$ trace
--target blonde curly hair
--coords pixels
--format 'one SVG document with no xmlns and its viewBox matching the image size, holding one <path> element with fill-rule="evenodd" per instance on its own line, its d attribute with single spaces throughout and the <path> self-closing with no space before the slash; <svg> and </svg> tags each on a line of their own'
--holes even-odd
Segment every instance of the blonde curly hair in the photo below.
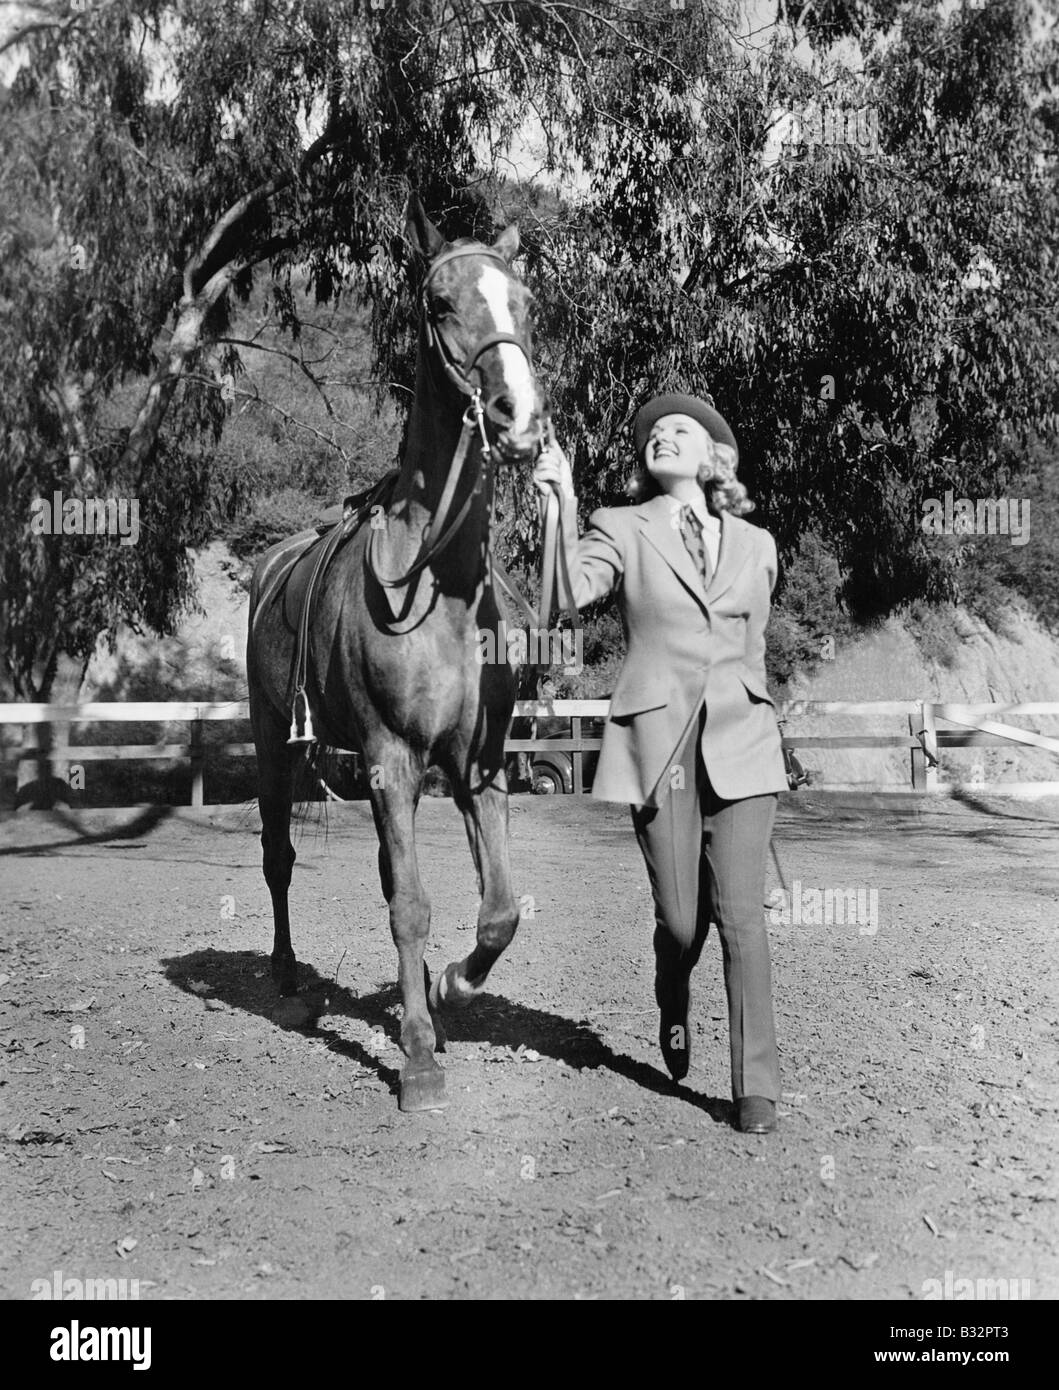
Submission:
<svg viewBox="0 0 1059 1390">
<path fill-rule="evenodd" d="M 736 516 L 743 516 L 756 509 L 756 504 L 750 499 L 745 485 L 738 480 L 736 470 L 737 454 L 729 445 L 717 441 L 707 434 L 712 455 L 699 469 L 697 480 L 705 495 L 709 509 L 715 514 L 726 511 Z M 662 492 L 661 485 L 642 463 L 627 484 L 625 491 L 633 503 L 641 503 Z"/>
</svg>

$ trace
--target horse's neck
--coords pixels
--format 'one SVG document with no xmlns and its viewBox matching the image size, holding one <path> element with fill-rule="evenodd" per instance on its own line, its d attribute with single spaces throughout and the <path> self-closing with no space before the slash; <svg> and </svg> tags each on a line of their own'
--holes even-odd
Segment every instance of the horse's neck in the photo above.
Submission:
<svg viewBox="0 0 1059 1390">
<path fill-rule="evenodd" d="M 398 526 L 406 532 L 399 542 L 400 550 L 417 549 L 424 529 L 436 516 L 451 466 L 460 444 L 467 398 L 436 383 L 428 367 L 427 349 L 421 335 L 414 396 L 395 496 Z M 448 572 L 457 569 L 471 574 L 481 569 L 481 547 L 489 523 L 488 502 L 483 487 L 473 500 L 466 519 L 439 561 Z M 479 482 L 480 438 L 476 429 L 469 439 L 458 483 L 445 519 L 450 522 Z"/>
<path fill-rule="evenodd" d="M 453 399 L 452 393 L 440 391 L 432 380 L 421 344 L 417 368 L 415 394 L 411 410 L 397 494 L 418 509 L 434 515 L 440 502 L 449 468 L 458 448 L 462 429 L 462 410 L 466 401 L 461 397 Z"/>
</svg>

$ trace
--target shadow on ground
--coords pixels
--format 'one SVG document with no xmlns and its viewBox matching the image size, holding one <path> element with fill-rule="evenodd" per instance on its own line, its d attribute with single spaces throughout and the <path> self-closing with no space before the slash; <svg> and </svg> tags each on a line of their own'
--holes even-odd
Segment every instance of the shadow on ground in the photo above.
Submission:
<svg viewBox="0 0 1059 1390">
<path fill-rule="evenodd" d="M 0 856 L 35 856 L 55 850 L 134 839 L 150 832 L 180 809 L 177 805 L 158 805 L 146 806 L 131 820 L 93 830 L 87 829 L 76 811 L 63 811 L 57 808 L 35 813 L 38 825 L 42 822 L 72 832 L 71 838 L 40 843 L 30 843 L 0 847 Z"/>
<path fill-rule="evenodd" d="M 280 1000 L 271 982 L 269 956 L 261 952 L 205 949 L 162 960 L 168 980 L 182 990 L 261 1017 L 282 1030 L 323 1038 L 330 1049 L 376 1075 L 397 1095 L 399 1072 L 381 1062 L 370 1050 L 328 1026 L 328 1019 L 339 1017 L 355 1018 L 399 1044 L 399 1023 L 394 1011 L 401 1005 L 397 985 L 360 996 L 318 974 L 312 966 L 299 963 L 299 995 Z M 529 1048 L 578 1070 L 607 1069 L 650 1092 L 676 1097 L 708 1115 L 716 1124 L 731 1124 L 733 1107 L 725 1098 L 703 1096 L 676 1084 L 660 1070 L 608 1048 L 587 1023 L 484 993 L 464 1009 L 448 1011 L 442 1016 L 449 1043 L 473 1043 L 514 1050 Z"/>
</svg>

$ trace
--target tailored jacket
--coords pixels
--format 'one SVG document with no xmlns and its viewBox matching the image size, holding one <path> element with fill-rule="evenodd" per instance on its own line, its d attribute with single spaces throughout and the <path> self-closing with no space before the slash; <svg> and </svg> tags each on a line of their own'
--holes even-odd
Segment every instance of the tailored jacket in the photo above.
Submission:
<svg viewBox="0 0 1059 1390">
<path fill-rule="evenodd" d="M 663 493 L 640 505 L 598 509 L 590 516 L 588 532 L 578 540 L 575 502 L 563 501 L 563 530 L 574 600 L 579 608 L 616 589 L 626 635 L 627 653 L 612 696 L 591 795 L 602 800 L 657 807 L 678 780 L 671 770 L 705 703 L 706 715 L 700 751 L 716 795 L 729 801 L 788 789 L 774 706 L 765 683 L 764 637 L 778 565 L 775 543 L 770 533 L 724 511 L 720 514 L 721 534 L 718 562 L 706 588 L 679 530 L 680 503 Z M 695 768 L 683 768 L 683 786 L 694 787 Z"/>
</svg>

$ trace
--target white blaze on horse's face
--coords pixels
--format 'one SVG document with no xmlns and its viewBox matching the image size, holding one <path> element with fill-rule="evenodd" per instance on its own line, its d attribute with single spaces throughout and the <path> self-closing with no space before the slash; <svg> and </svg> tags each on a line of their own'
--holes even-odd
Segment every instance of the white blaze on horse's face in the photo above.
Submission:
<svg viewBox="0 0 1059 1390">
<path fill-rule="evenodd" d="M 520 448 L 524 442 L 532 444 L 539 443 L 539 403 L 533 374 L 526 354 L 513 343 L 500 343 L 493 348 L 500 360 L 507 408 L 504 412 L 503 436 Z M 495 331 L 515 335 L 516 331 L 509 303 L 509 280 L 497 266 L 487 265 L 481 268 L 477 287 L 491 314 Z"/>
</svg>

